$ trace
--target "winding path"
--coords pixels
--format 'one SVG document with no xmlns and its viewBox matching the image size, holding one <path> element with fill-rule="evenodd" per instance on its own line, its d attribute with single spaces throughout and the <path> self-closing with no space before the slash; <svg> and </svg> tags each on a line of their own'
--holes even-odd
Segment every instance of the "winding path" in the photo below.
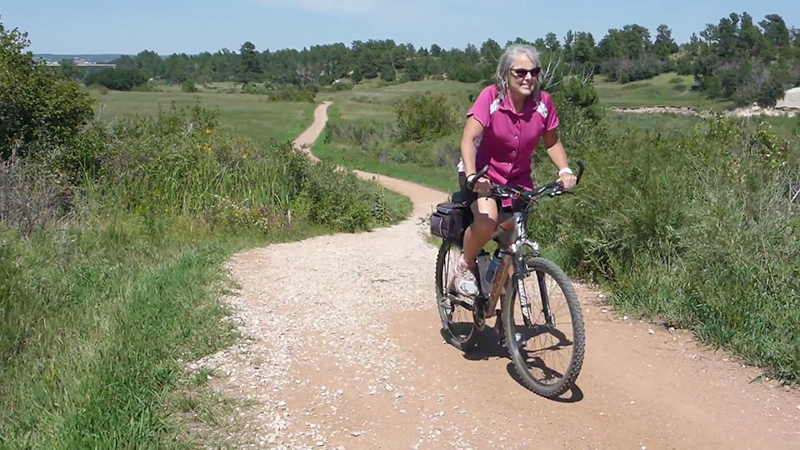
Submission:
<svg viewBox="0 0 800 450">
<path fill-rule="evenodd" d="M 694 344 L 687 332 L 666 330 L 617 316 L 588 288 L 577 285 L 585 314 L 588 344 L 585 363 L 572 398 L 562 402 L 548 401 L 525 390 L 510 374 L 514 371 L 503 349 L 494 344 L 468 357 L 443 342 L 433 292 L 436 249 L 424 242 L 422 219 L 446 194 L 403 181 L 381 176 L 377 181 L 411 198 L 415 206 L 411 218 L 397 225 L 367 233 L 324 236 L 242 252 L 230 261 L 231 274 L 242 290 L 227 299 L 236 309 L 235 318 L 247 340 L 197 363 L 216 368 L 211 386 L 232 396 L 252 400 L 253 406 L 237 413 L 242 428 L 230 436 L 231 442 L 244 442 L 243 448 L 406 449 L 796 449 L 800 448 L 800 394 L 770 382 L 749 383 L 758 372 Z M 296 139 L 297 149 L 314 142 L 327 120 L 327 103 L 317 107 L 314 124 Z M 358 172 L 365 179 L 373 175 Z"/>
</svg>

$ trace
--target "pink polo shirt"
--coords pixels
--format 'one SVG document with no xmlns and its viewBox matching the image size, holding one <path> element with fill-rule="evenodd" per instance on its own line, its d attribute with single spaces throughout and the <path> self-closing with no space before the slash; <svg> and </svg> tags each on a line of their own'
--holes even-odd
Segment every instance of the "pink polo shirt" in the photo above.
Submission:
<svg viewBox="0 0 800 450">
<path fill-rule="evenodd" d="M 493 84 L 483 89 L 467 114 L 480 122 L 484 128 L 480 141 L 477 145 L 476 171 L 489 164 L 490 168 L 486 176 L 495 183 L 532 188 L 531 160 L 534 151 L 543 137 L 545 132 L 557 128 L 559 121 L 554 104 L 548 93 L 541 91 L 539 103 L 529 98 L 521 113 L 516 111 L 508 94 L 501 102 L 498 98 L 498 88 Z"/>
</svg>

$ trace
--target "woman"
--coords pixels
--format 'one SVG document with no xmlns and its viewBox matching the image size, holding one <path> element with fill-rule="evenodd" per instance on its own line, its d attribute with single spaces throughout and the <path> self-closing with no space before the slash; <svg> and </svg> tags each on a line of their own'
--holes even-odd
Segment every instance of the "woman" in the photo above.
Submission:
<svg viewBox="0 0 800 450">
<path fill-rule="evenodd" d="M 558 116 L 549 94 L 540 90 L 541 76 L 541 63 L 537 49 L 526 45 L 510 45 L 500 58 L 494 78 L 495 84 L 484 88 L 467 114 L 461 145 L 460 180 L 472 180 L 477 170 L 487 165 L 491 166 L 486 175 L 476 182 L 472 191 L 466 190 L 475 220 L 465 233 L 463 254 L 451 288 L 460 294 L 471 298 L 478 293 L 476 257 L 496 229 L 499 209 L 497 201 L 491 197 L 490 182 L 533 188 L 531 169 L 533 151 L 543 138 L 549 157 L 558 169 L 558 176 L 565 190 L 571 190 L 577 180 L 568 166 L 566 154 L 557 134 Z M 507 200 L 504 206 L 510 206 Z"/>
</svg>

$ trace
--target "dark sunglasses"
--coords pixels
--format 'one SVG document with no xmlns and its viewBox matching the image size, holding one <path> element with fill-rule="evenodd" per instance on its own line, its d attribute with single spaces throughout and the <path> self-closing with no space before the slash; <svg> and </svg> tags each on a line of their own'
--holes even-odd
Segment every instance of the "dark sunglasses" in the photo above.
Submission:
<svg viewBox="0 0 800 450">
<path fill-rule="evenodd" d="M 533 77 L 537 77 L 540 74 L 541 68 L 537 67 L 536 68 L 528 69 L 521 68 L 511 69 L 511 71 L 515 76 L 519 78 L 524 78 L 529 72 Z"/>
</svg>

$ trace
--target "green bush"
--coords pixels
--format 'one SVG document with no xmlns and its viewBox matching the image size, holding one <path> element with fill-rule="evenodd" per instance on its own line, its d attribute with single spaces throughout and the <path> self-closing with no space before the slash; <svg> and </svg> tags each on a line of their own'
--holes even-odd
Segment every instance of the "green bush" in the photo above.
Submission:
<svg viewBox="0 0 800 450">
<path fill-rule="evenodd" d="M 147 82 L 147 78 L 140 70 L 132 68 L 126 68 L 108 68 L 90 72 L 84 79 L 84 83 L 87 85 L 99 84 L 104 86 L 111 90 L 123 91 L 140 90 L 148 90 Z"/>
<path fill-rule="evenodd" d="M 576 197 L 544 202 L 530 224 L 532 234 L 555 253 L 572 273 L 606 285 L 613 293 L 611 300 L 615 305 L 667 325 L 691 329 L 705 342 L 734 351 L 747 362 L 767 367 L 769 375 L 792 381 L 800 381 L 800 341 L 796 324 L 800 322 L 800 265 L 800 252 L 798 202 L 791 200 L 791 188 L 800 182 L 800 147 L 797 141 L 783 141 L 765 128 L 719 118 L 689 130 L 613 129 L 600 125 L 587 134 L 573 128 L 583 126 L 570 120 L 563 122 L 571 159 L 582 158 L 588 166 Z"/>
<path fill-rule="evenodd" d="M 308 87 L 300 87 L 292 85 L 285 85 L 281 86 L 268 86 L 266 92 L 269 101 L 284 101 L 307 102 L 314 102 L 316 96 L 314 90 Z"/>
<path fill-rule="evenodd" d="M 193 81 L 189 80 L 187 80 L 182 83 L 181 88 L 182 92 L 191 93 L 199 92 L 198 91 L 198 89 Z"/>
<path fill-rule="evenodd" d="M 591 82 L 584 82 L 580 79 L 573 76 L 564 79 L 557 87 L 553 95 L 554 102 L 558 105 L 569 104 L 582 110 L 582 115 L 590 119 L 595 123 L 599 122 L 603 116 L 603 111 L 599 105 L 599 97 L 595 88 Z M 570 115 L 562 115 L 567 120 L 572 120 Z"/>
<path fill-rule="evenodd" d="M 424 94 L 412 96 L 402 100 L 396 106 L 397 138 L 401 141 L 414 141 L 418 142 L 448 134 L 458 127 L 458 117 L 448 103 L 446 95 L 428 92 Z"/>
<path fill-rule="evenodd" d="M 67 79 L 59 72 L 34 61 L 32 53 L 25 50 L 30 44 L 26 33 L 20 33 L 17 29 L 7 30 L 0 24 L 0 160 L 7 160 L 14 154 L 18 157 L 25 157 L 37 143 L 42 143 L 41 147 L 52 144 L 63 144 L 73 142 L 75 137 L 80 131 L 93 117 L 91 96 L 81 91 L 79 85 Z"/>
<path fill-rule="evenodd" d="M 354 84 L 352 82 L 345 80 L 341 80 L 337 82 L 332 84 L 331 87 L 333 91 L 342 91 L 351 90 L 354 88 Z"/>
</svg>

